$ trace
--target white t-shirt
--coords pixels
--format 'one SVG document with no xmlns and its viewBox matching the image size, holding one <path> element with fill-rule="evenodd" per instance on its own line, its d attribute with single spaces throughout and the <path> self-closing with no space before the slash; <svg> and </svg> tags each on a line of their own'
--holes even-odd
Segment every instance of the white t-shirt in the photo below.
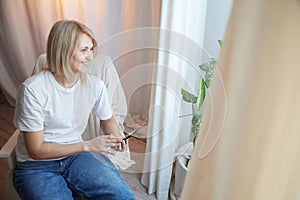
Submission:
<svg viewBox="0 0 300 200">
<path fill-rule="evenodd" d="M 19 94 L 16 103 L 14 122 L 15 127 L 21 131 L 32 132 L 42 130 L 44 130 L 44 142 L 49 143 L 54 143 L 65 144 L 76 143 L 82 141 L 81 136 L 87 125 L 90 112 L 94 109 L 96 116 L 101 120 L 109 119 L 112 115 L 112 112 L 106 88 L 103 82 L 95 76 L 87 74 L 87 79 L 84 83 L 79 79 L 75 85 L 71 88 L 66 88 L 60 85 L 54 78 L 50 71 L 43 71 L 38 74 L 28 79 L 22 83 L 19 89 Z M 22 162 L 28 160 L 33 160 L 28 153 L 24 141 L 23 135 L 21 134 L 18 139 L 16 150 L 17 161 Z"/>
</svg>

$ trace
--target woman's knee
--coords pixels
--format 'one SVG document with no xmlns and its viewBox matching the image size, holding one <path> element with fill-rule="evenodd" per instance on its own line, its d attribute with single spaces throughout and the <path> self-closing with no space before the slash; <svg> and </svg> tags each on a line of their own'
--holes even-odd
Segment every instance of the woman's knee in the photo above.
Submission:
<svg viewBox="0 0 300 200">
<path fill-rule="evenodd" d="M 14 186 L 20 197 L 25 200 L 28 199 L 32 200 L 39 199 L 72 199 L 72 191 L 68 187 L 66 182 L 62 176 L 58 173 L 53 172 L 45 170 L 45 171 L 39 169 L 34 170 L 38 168 L 42 168 L 42 166 L 37 163 L 33 163 L 27 162 L 29 163 L 21 163 L 17 165 L 14 171 L 13 180 Z M 34 169 L 29 169 L 31 168 L 27 166 L 35 166 Z"/>
</svg>

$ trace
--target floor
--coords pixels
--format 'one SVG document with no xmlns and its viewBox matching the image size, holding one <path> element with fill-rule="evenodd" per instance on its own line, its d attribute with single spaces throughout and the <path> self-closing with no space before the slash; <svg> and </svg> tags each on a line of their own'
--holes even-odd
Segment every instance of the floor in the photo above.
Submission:
<svg viewBox="0 0 300 200">
<path fill-rule="evenodd" d="M 131 154 L 132 161 L 133 159 L 136 163 L 136 164 L 127 169 L 124 173 L 123 171 L 122 174 L 131 189 L 135 195 L 137 200 L 156 200 L 155 195 L 148 195 L 146 189 L 140 182 L 143 163 L 143 159 L 144 155 L 146 142 L 142 139 L 133 137 L 129 139 Z M 15 130 L 13 125 L 13 121 L 14 107 L 10 106 L 0 91 L 0 150 L 2 147 L 12 134 Z M 5 199 L 1 194 L 0 190 L 0 199 Z M 1 165 L 0 170 L 1 172 Z"/>
</svg>

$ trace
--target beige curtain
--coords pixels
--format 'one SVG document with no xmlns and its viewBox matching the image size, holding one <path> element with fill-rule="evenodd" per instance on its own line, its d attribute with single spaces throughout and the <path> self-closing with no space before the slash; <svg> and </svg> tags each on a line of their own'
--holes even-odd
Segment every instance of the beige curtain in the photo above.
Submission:
<svg viewBox="0 0 300 200">
<path fill-rule="evenodd" d="M 300 200 L 300 159 L 299 155 L 300 149 L 299 143 L 300 139 L 300 99 L 299 86 L 300 64 L 299 56 L 300 38 L 300 0 L 255 0 L 249 1 L 235 0 L 219 65 L 224 83 L 226 95 L 226 114 L 224 118 L 224 126 L 219 137 L 209 137 L 215 135 L 213 127 L 208 126 L 209 122 L 214 122 L 215 118 L 211 118 L 212 108 L 223 109 L 219 105 L 224 104 L 224 100 L 219 100 L 220 89 L 213 83 L 211 91 L 216 97 L 206 110 L 203 129 L 192 158 L 181 199 L 244 200 Z M 205 143 L 215 144 L 211 140 L 218 140 L 217 143 L 211 151 L 206 155 L 207 148 Z"/>
<path fill-rule="evenodd" d="M 54 22 L 60 19 L 74 19 L 86 24 L 91 28 L 94 33 L 99 45 L 99 54 L 109 55 L 115 64 L 123 86 L 129 84 L 133 85 L 132 80 L 127 79 L 130 70 L 139 65 L 152 62 L 151 54 L 146 50 L 140 50 L 138 55 L 136 49 L 130 49 L 128 43 L 133 41 L 121 36 L 130 30 L 140 29 L 146 27 L 157 27 L 159 24 L 160 1 L 118 0 L 113 1 L 107 0 L 47 0 L 23 0 L 18 2 L 6 0 L 0 0 L 0 24 L 1 28 L 0 39 L 0 88 L 3 92 L 11 104 L 14 105 L 14 100 L 16 96 L 18 85 L 30 76 L 38 56 L 46 51 L 46 40 L 51 27 Z M 130 101 L 134 102 L 134 106 L 130 107 L 129 112 L 148 112 L 150 95 L 143 90 L 132 97 L 127 95 L 133 93 L 124 87 L 125 94 L 128 102 Z M 150 82 L 152 79 L 146 74 L 137 74 L 139 78 Z M 127 49 L 126 54 L 116 54 L 120 53 L 119 49 Z M 116 35 L 120 36 L 116 39 Z"/>
</svg>

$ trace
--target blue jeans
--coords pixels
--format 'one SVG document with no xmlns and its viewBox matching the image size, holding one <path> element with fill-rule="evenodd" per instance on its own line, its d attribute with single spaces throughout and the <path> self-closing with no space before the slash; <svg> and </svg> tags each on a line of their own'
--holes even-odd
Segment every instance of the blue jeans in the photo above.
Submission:
<svg viewBox="0 0 300 200">
<path fill-rule="evenodd" d="M 34 161 L 18 162 L 14 170 L 14 185 L 18 193 L 22 199 L 27 200 L 25 199 L 35 200 L 39 199 L 44 200 L 61 200 L 78 199 L 78 197 L 86 197 L 86 199 L 103 199 L 130 200 L 135 198 L 124 179 L 111 161 L 103 155 L 99 153 L 80 153 L 75 155 L 69 156 L 60 160 L 48 161 Z"/>
</svg>

